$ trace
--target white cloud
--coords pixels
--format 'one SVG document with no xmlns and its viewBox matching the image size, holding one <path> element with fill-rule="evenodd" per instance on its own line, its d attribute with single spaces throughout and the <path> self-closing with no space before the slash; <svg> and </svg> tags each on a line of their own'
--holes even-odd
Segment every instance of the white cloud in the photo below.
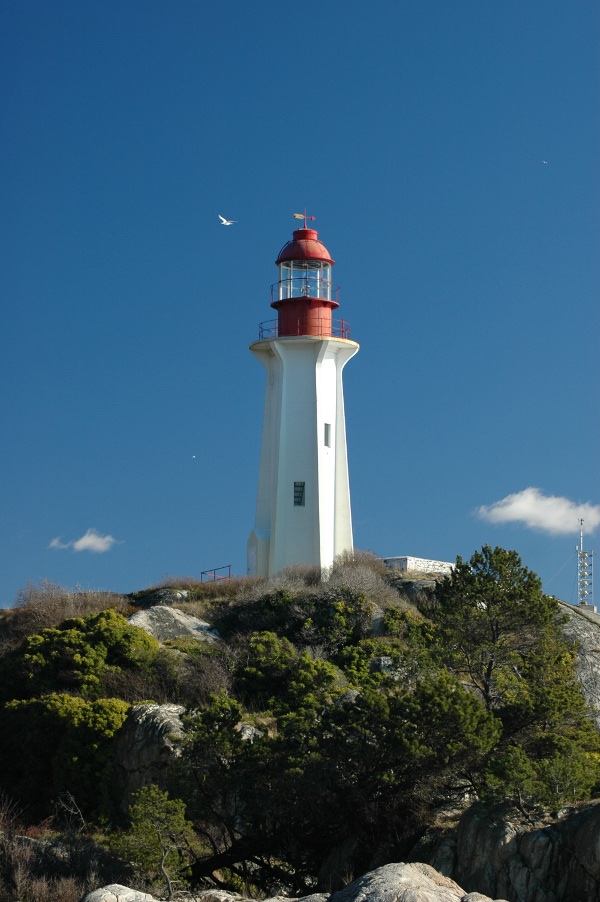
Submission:
<svg viewBox="0 0 600 902">
<path fill-rule="evenodd" d="M 583 519 L 585 532 L 593 531 L 600 523 L 600 506 L 589 503 L 578 504 L 566 498 L 558 496 L 546 496 L 538 488 L 528 487 L 520 492 L 511 494 L 492 504 L 479 507 L 476 512 L 480 517 L 493 523 L 519 522 L 528 527 L 556 535 L 576 533 L 579 531 L 579 520 Z"/>
<path fill-rule="evenodd" d="M 59 537 L 54 538 L 49 544 L 49 548 L 58 549 L 63 549 L 72 548 L 74 552 L 89 551 L 95 553 L 104 553 L 110 550 L 119 541 L 110 535 L 102 535 L 92 528 L 89 528 L 85 534 L 78 539 L 65 543 L 62 542 Z"/>
<path fill-rule="evenodd" d="M 48 547 L 55 549 L 65 549 L 69 547 L 73 543 L 62 543 L 59 537 L 55 537 L 57 538 L 52 539 Z"/>
<path fill-rule="evenodd" d="M 73 548 L 76 552 L 83 551 L 91 551 L 97 553 L 103 553 L 109 551 L 117 541 L 115 538 L 110 535 L 101 536 L 95 529 L 91 528 L 80 538 L 73 543 Z"/>
</svg>

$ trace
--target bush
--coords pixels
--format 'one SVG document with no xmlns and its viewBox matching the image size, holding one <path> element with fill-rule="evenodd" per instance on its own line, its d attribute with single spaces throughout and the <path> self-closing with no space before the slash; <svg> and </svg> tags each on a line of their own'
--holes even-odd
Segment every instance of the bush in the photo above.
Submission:
<svg viewBox="0 0 600 902">
<path fill-rule="evenodd" d="M 76 692 L 90 698 L 98 697 L 101 693 L 101 678 L 105 672 L 118 668 L 132 670 L 147 669 L 158 653 L 159 644 L 142 630 L 129 624 L 123 616 L 110 609 L 97 614 L 65 621 L 57 628 L 46 629 L 25 639 L 20 648 L 8 653 L 0 662 L 0 699 L 31 698 L 49 692 L 61 691 Z"/>
<path fill-rule="evenodd" d="M 222 654 L 203 653 L 207 644 L 191 639 L 187 641 L 174 641 L 173 648 L 167 647 L 159 650 L 150 667 L 133 671 L 129 669 L 111 669 L 104 672 L 100 681 L 103 696 L 121 698 L 133 703 L 151 700 L 159 704 L 173 703 L 192 708 L 206 701 L 210 694 L 230 686 L 232 678 Z"/>
<path fill-rule="evenodd" d="M 348 587 L 334 587 L 320 588 L 319 592 L 301 591 L 296 594 L 282 589 L 263 595 L 259 600 L 238 602 L 231 605 L 223 613 L 217 625 L 221 634 L 228 638 L 260 632 L 271 632 L 292 642 L 296 647 L 309 650 L 317 656 L 334 657 L 340 649 L 349 644 L 355 644 L 370 634 L 374 608 L 373 604 L 362 594 L 355 594 Z"/>
<path fill-rule="evenodd" d="M 0 711 L 0 778 L 5 790 L 25 808 L 30 817 L 46 817 L 51 811 L 52 801 L 58 799 L 61 793 L 70 793 L 84 817 L 97 817 L 111 813 L 113 801 L 110 797 L 113 756 L 113 738 L 126 719 L 129 705 L 118 699 L 102 699 L 90 701 L 64 694 L 51 694 L 40 699 L 12 701 Z"/>
</svg>

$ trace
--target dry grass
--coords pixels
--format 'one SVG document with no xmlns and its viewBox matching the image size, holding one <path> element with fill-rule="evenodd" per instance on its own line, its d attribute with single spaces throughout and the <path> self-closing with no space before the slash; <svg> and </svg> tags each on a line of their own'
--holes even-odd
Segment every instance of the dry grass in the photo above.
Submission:
<svg viewBox="0 0 600 902">
<path fill-rule="evenodd" d="M 65 588 L 49 581 L 43 581 L 36 585 L 29 583 L 18 594 L 14 608 L 0 611 L 0 654 L 18 646 L 27 636 L 37 633 L 43 629 L 55 627 L 66 619 L 83 617 L 111 608 L 125 615 L 132 613 L 131 603 L 126 596 L 103 591 L 83 590 Z"/>
<path fill-rule="evenodd" d="M 182 589 L 199 598 L 222 598 L 231 597 L 236 594 L 240 584 L 245 582 L 253 577 L 233 577 L 230 579 L 219 579 L 212 581 L 202 581 L 193 577 L 177 577 L 169 576 L 164 581 L 157 585 L 146 591 L 151 591 L 162 588 L 169 588 Z"/>
<path fill-rule="evenodd" d="M 18 812 L 8 799 L 0 796 L 0 902 L 78 902 L 87 893 L 101 885 L 113 882 L 123 882 L 130 874 L 117 859 L 91 838 L 73 834 L 59 837 L 47 829 L 48 825 L 26 829 L 21 825 Z"/>
<path fill-rule="evenodd" d="M 193 577 L 173 577 L 169 576 L 160 583 L 135 593 L 131 596 L 133 601 L 143 607 L 154 602 L 149 600 L 153 594 L 172 591 L 172 598 L 162 602 L 181 610 L 185 613 L 203 620 L 211 622 L 215 616 L 215 612 L 235 598 L 243 591 L 245 586 L 262 581 L 257 578 L 251 577 L 236 577 L 229 580 L 220 580 L 205 582 Z M 179 592 L 186 593 L 184 598 L 175 596 Z"/>
<path fill-rule="evenodd" d="M 382 560 L 370 552 L 357 551 L 338 556 L 329 570 L 322 571 L 317 567 L 310 565 L 291 565 L 269 579 L 243 581 L 240 586 L 240 590 L 234 599 L 238 602 L 257 602 L 266 596 L 280 592 L 299 597 L 317 594 L 327 598 L 340 594 L 362 595 L 369 601 L 382 607 L 398 604 L 398 593 L 393 584 L 393 575 Z"/>
</svg>

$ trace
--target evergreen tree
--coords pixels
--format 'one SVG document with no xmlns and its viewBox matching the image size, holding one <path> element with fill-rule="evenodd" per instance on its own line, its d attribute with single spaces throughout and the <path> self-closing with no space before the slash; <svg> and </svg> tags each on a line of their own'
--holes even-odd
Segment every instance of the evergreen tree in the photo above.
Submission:
<svg viewBox="0 0 600 902">
<path fill-rule="evenodd" d="M 454 572 L 438 584 L 432 617 L 438 629 L 433 644 L 437 655 L 457 676 L 466 681 L 502 723 L 502 736 L 488 759 L 486 773 L 478 787 L 485 797 L 496 800 L 511 799 L 523 813 L 536 805 L 554 806 L 588 796 L 600 779 L 600 738 L 594 727 L 574 669 L 575 651 L 560 633 L 561 616 L 557 600 L 543 593 L 540 579 L 523 566 L 517 552 L 485 546 L 466 563 L 459 558 Z"/>
<path fill-rule="evenodd" d="M 193 826 L 185 819 L 185 803 L 179 799 L 169 799 L 168 792 L 162 792 L 155 784 L 141 788 L 136 794 L 129 810 L 131 823 L 128 831 L 112 836 L 110 844 L 116 852 L 133 864 L 138 874 L 147 880 L 161 877 L 167 889 L 167 899 L 172 900 L 176 884 L 186 885 L 190 861 L 193 857 L 190 844 L 193 837 Z"/>
</svg>

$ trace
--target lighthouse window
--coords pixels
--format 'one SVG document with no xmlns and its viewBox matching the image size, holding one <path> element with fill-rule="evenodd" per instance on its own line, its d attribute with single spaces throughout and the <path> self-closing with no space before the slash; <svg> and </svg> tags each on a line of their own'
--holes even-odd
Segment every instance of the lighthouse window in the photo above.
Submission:
<svg viewBox="0 0 600 902">
<path fill-rule="evenodd" d="M 279 266 L 279 299 L 283 300 L 298 297 L 313 297 L 331 299 L 331 265 L 319 260 L 284 261 Z"/>
<path fill-rule="evenodd" d="M 324 445 L 327 447 L 331 447 L 331 424 L 325 422 L 324 427 Z"/>
<path fill-rule="evenodd" d="M 305 506 L 305 482 L 294 482 L 294 506 Z"/>
</svg>

